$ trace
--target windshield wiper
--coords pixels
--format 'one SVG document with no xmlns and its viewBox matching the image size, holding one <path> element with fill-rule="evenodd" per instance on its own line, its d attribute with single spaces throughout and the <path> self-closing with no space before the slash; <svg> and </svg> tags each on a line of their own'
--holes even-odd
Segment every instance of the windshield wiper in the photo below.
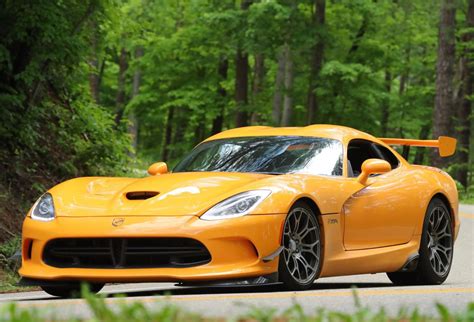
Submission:
<svg viewBox="0 0 474 322">
<path fill-rule="evenodd" d="M 276 172 L 255 172 L 253 173 L 261 174 L 276 175 L 282 175 L 286 173 Z"/>
</svg>

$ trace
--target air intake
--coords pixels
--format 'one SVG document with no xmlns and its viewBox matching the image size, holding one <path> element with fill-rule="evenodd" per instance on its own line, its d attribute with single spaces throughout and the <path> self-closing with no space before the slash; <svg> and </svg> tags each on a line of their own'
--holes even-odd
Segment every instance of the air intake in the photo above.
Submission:
<svg viewBox="0 0 474 322">
<path fill-rule="evenodd" d="M 134 192 L 130 192 L 126 193 L 126 198 L 129 200 L 145 200 L 153 197 L 159 194 L 159 192 L 149 191 L 138 191 Z"/>
<path fill-rule="evenodd" d="M 132 268 L 162 268 L 166 267 L 179 268 L 203 265 L 211 261 L 211 255 L 205 246 L 197 240 L 186 238 L 115 238 L 68 238 L 51 240 L 45 246 L 43 254 L 43 260 L 47 265 L 60 268 L 98 268 L 109 269 Z"/>
</svg>

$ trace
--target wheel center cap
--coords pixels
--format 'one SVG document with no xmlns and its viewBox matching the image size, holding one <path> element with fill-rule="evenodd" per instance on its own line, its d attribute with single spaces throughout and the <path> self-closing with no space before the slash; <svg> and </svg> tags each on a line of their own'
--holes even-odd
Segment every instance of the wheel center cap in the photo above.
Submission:
<svg viewBox="0 0 474 322">
<path fill-rule="evenodd" d="M 296 242 L 292 239 L 290 239 L 289 244 L 289 249 L 291 252 L 295 252 L 297 250 L 297 246 Z"/>
</svg>

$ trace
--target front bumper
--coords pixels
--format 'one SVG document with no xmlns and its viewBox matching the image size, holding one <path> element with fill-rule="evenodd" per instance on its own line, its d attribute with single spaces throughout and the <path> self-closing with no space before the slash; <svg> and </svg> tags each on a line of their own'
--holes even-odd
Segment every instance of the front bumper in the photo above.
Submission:
<svg viewBox="0 0 474 322">
<path fill-rule="evenodd" d="M 49 222 L 33 221 L 29 216 L 25 220 L 23 226 L 22 257 L 22 266 L 19 272 L 22 277 L 39 280 L 56 281 L 79 280 L 95 282 L 144 282 L 148 281 L 165 282 L 189 282 L 223 280 L 269 275 L 278 271 L 278 257 L 269 262 L 262 260 L 279 248 L 285 214 L 274 215 L 249 215 L 237 218 L 217 221 L 205 221 L 193 216 L 165 217 L 134 216 L 124 217 L 124 223 L 117 227 L 112 226 L 113 217 L 59 217 Z M 42 259 L 44 247 L 48 241 L 58 238 L 87 238 L 90 237 L 179 237 L 196 239 L 205 245 L 213 258 L 208 264 L 193 267 L 173 268 L 95 269 L 85 268 L 59 268 L 46 265 Z"/>
</svg>

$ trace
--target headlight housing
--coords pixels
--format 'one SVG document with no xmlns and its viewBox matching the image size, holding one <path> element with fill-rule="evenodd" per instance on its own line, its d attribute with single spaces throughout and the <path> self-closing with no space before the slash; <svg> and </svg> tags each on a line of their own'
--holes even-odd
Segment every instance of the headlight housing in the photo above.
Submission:
<svg viewBox="0 0 474 322">
<path fill-rule="evenodd" d="M 54 219 L 55 219 L 55 212 L 53 200 L 52 195 L 49 193 L 45 193 L 37 200 L 33 206 L 31 213 L 31 218 L 36 220 L 45 221 L 50 221 Z"/>
<path fill-rule="evenodd" d="M 204 213 L 200 218 L 204 220 L 216 220 L 232 218 L 239 217 L 243 216 L 247 214 L 257 207 L 263 200 L 271 194 L 271 190 L 252 190 L 235 195 L 217 204 Z"/>
</svg>

